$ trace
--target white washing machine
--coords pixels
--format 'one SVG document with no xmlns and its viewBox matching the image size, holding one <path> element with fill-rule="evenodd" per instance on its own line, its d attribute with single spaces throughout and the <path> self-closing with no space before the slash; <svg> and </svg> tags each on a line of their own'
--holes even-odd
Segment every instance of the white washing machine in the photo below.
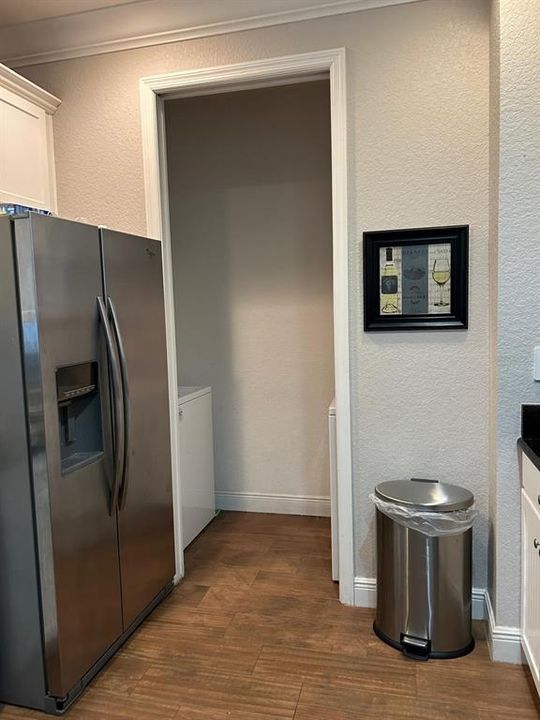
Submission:
<svg viewBox="0 0 540 720">
<path fill-rule="evenodd" d="M 339 540 L 338 517 L 337 509 L 338 505 L 337 466 L 337 446 L 336 423 L 336 405 L 334 398 L 328 410 L 329 440 L 330 476 L 331 516 L 331 536 L 332 558 L 332 578 L 335 582 L 339 580 Z"/>
<path fill-rule="evenodd" d="M 213 518 L 215 514 L 215 497 L 212 404 L 212 387 L 180 387 L 178 400 L 179 422 L 179 468 L 181 492 L 182 525 L 183 545 L 184 549 L 198 535 Z"/>
</svg>

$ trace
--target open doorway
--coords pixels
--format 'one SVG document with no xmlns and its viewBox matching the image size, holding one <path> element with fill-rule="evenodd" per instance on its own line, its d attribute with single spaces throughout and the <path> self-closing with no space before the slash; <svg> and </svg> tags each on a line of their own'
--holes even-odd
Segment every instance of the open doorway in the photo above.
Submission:
<svg viewBox="0 0 540 720">
<path fill-rule="evenodd" d="M 346 117 L 345 50 L 336 49 L 217 67 L 176 72 L 142 79 L 140 83 L 145 191 L 148 234 L 163 239 L 164 279 L 166 302 L 173 474 L 178 475 L 178 454 L 175 439 L 178 427 L 177 405 L 178 389 L 172 255 L 169 222 L 165 120 L 165 100 L 260 88 L 330 78 L 333 256 L 334 346 L 336 404 L 336 471 L 338 492 L 335 515 L 339 518 L 339 596 L 343 603 L 354 604 L 352 469 L 351 462 L 348 283 L 348 243 Z M 177 578 L 183 576 L 183 553 L 181 549 L 181 511 L 178 490 L 175 499 L 175 524 L 177 532 Z"/>
<path fill-rule="evenodd" d="M 302 516 L 333 516 L 331 499 L 328 412 L 334 405 L 334 358 L 331 135 L 329 78 L 306 82 L 166 100 L 165 117 L 178 380 L 183 412 L 180 422 L 181 447 L 187 432 L 192 444 L 201 442 L 187 426 L 194 415 L 195 402 L 192 388 L 208 388 L 212 406 L 216 507 L 222 510 Z M 208 465 L 204 459 L 183 461 L 192 448 L 186 446 L 180 457 L 184 538 L 184 547 L 204 523 L 202 481 L 198 468 Z M 331 575 L 337 580 L 338 569 L 335 561 Z M 199 518 L 199 526 L 191 527 L 194 518 Z"/>
</svg>

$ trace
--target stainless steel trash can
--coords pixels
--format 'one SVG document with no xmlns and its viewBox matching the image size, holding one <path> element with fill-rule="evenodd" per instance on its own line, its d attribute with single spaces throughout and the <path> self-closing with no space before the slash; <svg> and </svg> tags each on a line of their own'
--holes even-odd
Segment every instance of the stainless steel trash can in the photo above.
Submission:
<svg viewBox="0 0 540 720">
<path fill-rule="evenodd" d="M 384 641 L 413 659 L 424 660 L 431 658 L 455 658 L 471 652 L 475 646 L 471 631 L 471 575 L 472 529 L 440 535 L 424 533 L 386 514 L 377 507 L 377 607 L 373 630 Z M 408 481 L 396 481 L 384 482 L 376 487 L 374 501 L 384 508 L 384 502 L 409 509 L 422 519 L 422 512 L 435 513 L 456 513 L 472 506 L 475 499 L 471 492 L 461 487 L 430 480 L 413 479 Z M 443 522 L 452 518 L 440 516 Z"/>
</svg>

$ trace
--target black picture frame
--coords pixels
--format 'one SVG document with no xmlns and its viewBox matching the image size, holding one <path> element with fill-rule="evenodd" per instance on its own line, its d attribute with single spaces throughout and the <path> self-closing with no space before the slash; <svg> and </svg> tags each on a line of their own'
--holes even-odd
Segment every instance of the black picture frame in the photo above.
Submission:
<svg viewBox="0 0 540 720">
<path fill-rule="evenodd" d="M 468 329 L 468 261 L 469 225 L 452 226 L 363 232 L 364 273 L 364 331 L 430 330 Z M 430 246 L 450 244 L 450 273 L 449 312 L 425 312 L 421 314 L 382 314 L 381 309 L 381 248 L 403 248 L 408 246 Z M 447 248 L 440 251 L 447 253 Z M 431 251 L 428 247 L 427 254 Z"/>
</svg>

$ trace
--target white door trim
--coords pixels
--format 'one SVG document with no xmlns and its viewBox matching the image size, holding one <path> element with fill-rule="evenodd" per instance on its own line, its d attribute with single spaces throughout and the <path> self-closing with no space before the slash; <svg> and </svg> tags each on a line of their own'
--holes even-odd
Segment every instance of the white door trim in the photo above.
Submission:
<svg viewBox="0 0 540 720">
<path fill-rule="evenodd" d="M 345 48 L 335 49 L 209 68 L 176 72 L 140 79 L 140 96 L 147 230 L 148 235 L 161 240 L 163 246 L 171 431 L 172 464 L 174 478 L 178 479 L 177 434 L 177 373 L 171 245 L 169 218 L 163 100 L 168 96 L 203 94 L 257 86 L 285 84 L 296 78 L 300 81 L 321 73 L 328 73 L 330 81 L 333 220 L 334 310 L 334 334 L 337 446 L 340 600 L 351 606 L 354 602 L 353 503 L 352 477 L 349 310 L 347 125 Z M 179 486 L 176 481 L 174 498 L 177 548 L 177 580 L 183 575 Z"/>
</svg>

